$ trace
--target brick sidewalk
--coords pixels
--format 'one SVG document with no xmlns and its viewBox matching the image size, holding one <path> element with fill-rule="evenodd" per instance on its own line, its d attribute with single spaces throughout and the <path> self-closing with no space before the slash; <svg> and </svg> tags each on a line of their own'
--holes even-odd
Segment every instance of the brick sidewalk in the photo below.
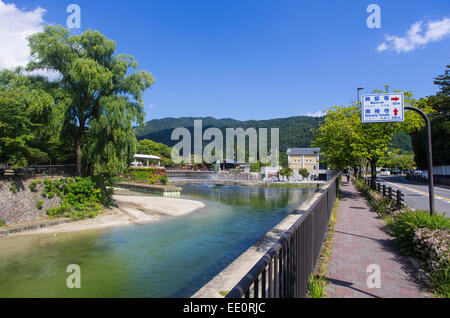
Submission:
<svg viewBox="0 0 450 318">
<path fill-rule="evenodd" d="M 395 246 L 395 241 L 383 229 L 383 224 L 379 217 L 368 205 L 365 199 L 360 195 L 352 184 L 343 181 L 340 193 L 340 201 L 338 207 L 337 218 L 328 271 L 328 280 L 330 284 L 326 288 L 326 294 L 331 298 L 341 298 L 346 297 L 357 298 L 368 297 L 395 298 L 426 297 L 430 295 L 423 290 L 422 285 L 417 279 L 417 272 L 407 257 L 401 256 Z M 374 271 L 367 273 L 367 267 L 371 264 L 376 264 L 380 267 L 381 277 L 381 288 L 368 288 L 367 279 Z"/>
</svg>

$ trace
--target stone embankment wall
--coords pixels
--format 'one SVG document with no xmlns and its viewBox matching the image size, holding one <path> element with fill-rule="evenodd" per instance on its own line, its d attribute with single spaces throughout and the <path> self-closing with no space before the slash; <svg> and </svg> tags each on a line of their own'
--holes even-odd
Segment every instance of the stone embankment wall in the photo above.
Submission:
<svg viewBox="0 0 450 318">
<path fill-rule="evenodd" d="M 45 188 L 43 182 L 37 186 L 34 192 L 30 190 L 29 186 L 34 179 L 29 179 L 27 180 L 21 179 L 12 180 L 14 187 L 17 191 L 15 194 L 11 189 L 11 181 L 4 180 L 0 181 L 0 222 L 4 220 L 7 226 L 24 224 L 49 218 L 46 214 L 46 210 L 50 208 L 59 207 L 61 204 L 61 199 L 55 195 L 52 199 L 45 198 L 41 195 L 41 191 Z M 43 200 L 42 208 L 38 210 L 37 205 L 38 200 Z"/>
<path fill-rule="evenodd" d="M 249 173 L 242 173 L 244 172 L 237 173 L 228 171 L 226 172 L 220 172 L 215 176 L 214 181 L 252 181 L 254 182 L 261 181 L 261 176 L 260 174 L 256 172 L 256 173 L 251 172 Z"/>
</svg>

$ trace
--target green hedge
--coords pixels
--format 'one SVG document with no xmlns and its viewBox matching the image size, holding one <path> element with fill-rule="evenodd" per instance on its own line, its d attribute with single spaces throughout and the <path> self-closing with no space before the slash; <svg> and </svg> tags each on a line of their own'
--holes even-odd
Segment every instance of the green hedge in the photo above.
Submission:
<svg viewBox="0 0 450 318">
<path fill-rule="evenodd" d="M 109 199 L 110 195 L 106 190 L 102 190 L 101 181 L 90 177 L 84 178 L 77 177 L 75 178 L 66 178 L 55 180 L 48 179 L 44 180 L 45 187 L 41 194 L 51 199 L 56 195 L 60 198 L 62 202 L 60 207 L 47 209 L 46 213 L 52 218 L 57 217 L 68 217 L 84 219 L 86 217 L 95 217 L 98 213 L 102 205 L 106 205 Z"/>
<path fill-rule="evenodd" d="M 430 215 L 429 211 L 419 210 L 414 211 L 410 210 L 405 211 L 394 216 L 394 221 L 389 225 L 392 235 L 396 238 L 398 246 L 403 253 L 407 255 L 414 255 L 414 237 L 416 230 L 426 228 L 432 230 L 446 229 L 450 231 L 450 220 L 443 215 L 437 214 Z"/>
</svg>

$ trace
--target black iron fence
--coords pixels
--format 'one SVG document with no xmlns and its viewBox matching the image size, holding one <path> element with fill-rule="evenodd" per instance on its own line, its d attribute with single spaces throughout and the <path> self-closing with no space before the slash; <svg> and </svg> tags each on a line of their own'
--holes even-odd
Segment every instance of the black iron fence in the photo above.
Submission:
<svg viewBox="0 0 450 318">
<path fill-rule="evenodd" d="M 73 165 L 34 165 L 30 167 L 17 169 L 14 170 L 10 169 L 5 169 L 4 167 L 2 173 L 0 173 L 0 177 L 6 178 L 11 177 L 33 177 L 51 176 L 49 177 L 56 176 L 75 176 L 76 172 L 76 165 L 72 164 Z"/>
<path fill-rule="evenodd" d="M 384 184 L 377 182 L 375 185 L 375 190 L 383 195 L 383 197 L 387 197 L 391 200 L 396 201 L 397 205 L 399 208 L 404 205 L 404 194 L 400 191 L 402 190 L 397 190 L 391 189 L 393 188 L 389 186 L 389 187 Z M 371 178 L 365 178 L 366 185 L 370 186 L 371 184 Z"/>
<path fill-rule="evenodd" d="M 330 185 L 323 191 L 318 199 L 305 211 L 299 211 L 302 215 L 279 240 L 253 267 L 225 297 L 230 298 L 302 298 L 306 296 L 308 280 L 319 257 L 336 197 L 339 190 L 340 174 L 332 180 Z"/>
</svg>

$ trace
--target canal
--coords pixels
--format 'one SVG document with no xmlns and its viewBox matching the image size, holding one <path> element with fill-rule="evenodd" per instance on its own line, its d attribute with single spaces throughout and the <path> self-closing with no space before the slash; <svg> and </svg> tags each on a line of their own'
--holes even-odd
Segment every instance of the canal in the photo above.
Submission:
<svg viewBox="0 0 450 318">
<path fill-rule="evenodd" d="M 199 200 L 205 203 L 205 207 L 190 214 L 180 217 L 165 217 L 154 223 L 80 232 L 49 234 L 19 235 L 0 238 L 0 297 L 189 297 L 262 237 L 274 226 L 312 194 L 314 190 L 310 188 L 258 187 L 200 185 L 183 185 L 182 198 Z M 81 289 L 67 289 L 66 282 L 69 275 L 66 271 L 68 264 L 78 264 L 81 269 Z"/>
</svg>

